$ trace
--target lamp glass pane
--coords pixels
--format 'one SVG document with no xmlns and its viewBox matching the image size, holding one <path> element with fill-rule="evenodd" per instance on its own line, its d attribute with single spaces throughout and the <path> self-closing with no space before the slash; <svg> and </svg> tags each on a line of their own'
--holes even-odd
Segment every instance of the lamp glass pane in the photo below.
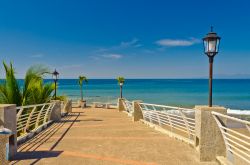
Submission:
<svg viewBox="0 0 250 165">
<path fill-rule="evenodd" d="M 216 52 L 220 51 L 219 50 L 219 45 L 220 39 L 217 39 L 217 41 L 216 45 L 217 43 L 216 48 Z"/>
<path fill-rule="evenodd" d="M 205 54 L 208 50 L 208 44 L 206 40 L 203 41 L 204 47 Z"/>
<path fill-rule="evenodd" d="M 57 80 L 59 76 L 60 75 L 55 74 L 57 75 L 53 74 L 52 73 L 52 78 Z"/>
<path fill-rule="evenodd" d="M 208 52 L 211 53 L 216 52 L 216 42 L 217 44 L 216 40 L 210 40 L 208 43 Z"/>
</svg>

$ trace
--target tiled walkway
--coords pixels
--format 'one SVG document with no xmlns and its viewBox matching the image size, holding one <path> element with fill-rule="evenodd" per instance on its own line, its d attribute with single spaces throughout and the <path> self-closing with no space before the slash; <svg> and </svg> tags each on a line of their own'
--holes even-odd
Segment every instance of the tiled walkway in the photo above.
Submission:
<svg viewBox="0 0 250 165">
<path fill-rule="evenodd" d="M 132 122 L 131 118 L 125 114 L 116 110 L 98 109 L 74 109 L 72 113 L 67 116 L 60 122 L 52 124 L 51 126 L 26 143 L 19 146 L 19 150 L 17 158 L 19 160 L 11 162 L 11 164 L 31 164 L 72 165 L 76 164 L 83 165 L 157 165 L 155 164 L 164 165 L 183 165 L 210 164 L 208 163 L 199 163 L 195 150 L 187 144 L 174 139 L 155 131 L 139 122 Z"/>
</svg>

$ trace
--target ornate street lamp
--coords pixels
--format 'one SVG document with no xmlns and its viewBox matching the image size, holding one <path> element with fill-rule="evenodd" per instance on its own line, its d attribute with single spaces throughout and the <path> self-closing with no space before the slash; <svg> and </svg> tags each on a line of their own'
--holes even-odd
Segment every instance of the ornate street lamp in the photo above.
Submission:
<svg viewBox="0 0 250 165">
<path fill-rule="evenodd" d="M 56 96 L 57 83 L 59 75 L 59 74 L 56 70 L 55 68 L 55 70 L 52 74 L 52 78 L 54 79 L 55 87 L 55 92 L 54 99 L 56 100 L 57 97 Z"/>
<path fill-rule="evenodd" d="M 211 32 L 210 32 L 203 38 L 204 46 L 204 52 L 209 58 L 209 107 L 212 107 L 212 88 L 213 70 L 213 64 L 214 56 L 218 53 L 220 41 L 221 38 L 214 32 L 213 31 L 213 27 L 211 27 Z"/>
<path fill-rule="evenodd" d="M 125 78 L 123 77 L 118 77 L 117 80 L 120 87 L 120 98 L 122 98 L 122 88 L 125 81 Z"/>
</svg>

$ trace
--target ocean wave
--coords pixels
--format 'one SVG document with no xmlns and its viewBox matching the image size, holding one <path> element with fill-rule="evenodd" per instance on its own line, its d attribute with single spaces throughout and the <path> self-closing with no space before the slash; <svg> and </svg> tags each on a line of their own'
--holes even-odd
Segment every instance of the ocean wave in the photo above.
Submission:
<svg viewBox="0 0 250 165">
<path fill-rule="evenodd" d="M 250 110 L 240 110 L 232 109 L 228 109 L 227 112 L 227 114 L 236 115 L 250 115 Z"/>
</svg>

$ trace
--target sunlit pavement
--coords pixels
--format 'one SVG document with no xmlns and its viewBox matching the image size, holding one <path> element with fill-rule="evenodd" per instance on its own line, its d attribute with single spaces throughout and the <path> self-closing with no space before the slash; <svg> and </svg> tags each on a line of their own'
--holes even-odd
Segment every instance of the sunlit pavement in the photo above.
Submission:
<svg viewBox="0 0 250 165">
<path fill-rule="evenodd" d="M 120 112 L 114 109 L 92 109 L 94 108 L 79 109 L 75 108 L 71 114 L 63 118 L 61 122 L 55 123 L 32 139 L 19 146 L 17 158 L 19 160 L 11 162 L 11 164 L 54 164 L 66 165 L 70 164 L 99 165 L 114 165 L 118 164 L 139 165 L 167 165 L 171 164 L 175 165 L 179 164 L 183 165 L 202 164 L 217 164 L 215 163 L 201 163 L 198 161 L 197 154 L 193 148 L 187 144 L 162 134 L 139 122 L 133 122 L 130 116 L 129 118 L 126 113 Z"/>
</svg>

